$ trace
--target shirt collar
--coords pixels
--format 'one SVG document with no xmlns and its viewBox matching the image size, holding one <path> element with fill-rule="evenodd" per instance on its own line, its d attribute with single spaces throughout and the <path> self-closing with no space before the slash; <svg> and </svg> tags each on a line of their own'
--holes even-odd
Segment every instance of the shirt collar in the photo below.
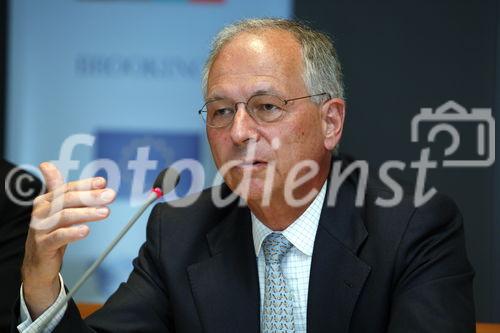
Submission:
<svg viewBox="0 0 500 333">
<path fill-rule="evenodd" d="M 326 192 L 326 186 L 327 182 L 325 181 L 320 191 L 316 197 L 306 210 L 289 226 L 281 232 L 295 247 L 305 255 L 312 256 L 316 233 Z M 259 256 L 260 250 L 263 242 L 266 237 L 273 232 L 273 231 L 264 224 L 252 213 L 251 214 L 253 239 L 255 252 L 256 256 Z"/>
</svg>

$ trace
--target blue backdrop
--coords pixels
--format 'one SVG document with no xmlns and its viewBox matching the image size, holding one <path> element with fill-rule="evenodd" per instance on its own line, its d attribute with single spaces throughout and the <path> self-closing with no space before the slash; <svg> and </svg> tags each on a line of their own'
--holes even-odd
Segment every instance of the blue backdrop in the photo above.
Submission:
<svg viewBox="0 0 500 333">
<path fill-rule="evenodd" d="M 158 170 L 178 159 L 191 158 L 200 161 L 206 172 L 206 184 L 210 184 L 215 172 L 205 138 L 203 125 L 196 112 L 203 103 L 200 85 L 201 69 L 209 48 L 210 40 L 223 25 L 241 18 L 269 16 L 288 17 L 291 13 L 291 0 L 215 1 L 137 1 L 17 0 L 11 2 L 9 48 L 9 62 L 7 124 L 7 158 L 19 164 L 36 165 L 45 160 L 58 160 L 63 142 L 69 137 L 79 133 L 95 137 L 93 144 L 78 144 L 71 150 L 71 158 L 79 163 L 67 174 L 70 180 L 79 178 L 85 168 L 96 159 L 108 159 L 116 163 L 122 176 L 119 197 L 111 207 L 111 216 L 106 222 L 91 224 L 91 234 L 86 240 L 73 244 L 68 248 L 63 267 L 63 275 L 67 284 L 71 286 L 126 222 L 134 210 L 129 199 L 131 178 L 126 161 L 136 158 L 138 147 L 149 147 L 149 159 L 158 161 L 156 167 L 146 173 L 146 184 L 150 183 Z M 83 301 L 102 302 L 127 276 L 131 268 L 131 263 L 145 237 L 145 217 L 143 217 L 106 261 L 98 273 L 77 295 L 77 300 Z M 181 184 L 178 194 L 185 194 L 190 184 Z"/>
</svg>

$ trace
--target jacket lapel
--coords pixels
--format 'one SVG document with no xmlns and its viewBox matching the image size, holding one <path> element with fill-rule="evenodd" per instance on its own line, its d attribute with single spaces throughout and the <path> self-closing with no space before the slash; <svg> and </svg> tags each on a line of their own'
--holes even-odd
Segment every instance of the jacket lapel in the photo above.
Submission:
<svg viewBox="0 0 500 333">
<path fill-rule="evenodd" d="M 248 208 L 234 207 L 227 217 L 207 235 L 211 258 L 188 267 L 188 274 L 197 309 L 205 332 L 236 332 L 241 333 L 250 332 L 254 333 L 260 331 L 260 302 L 257 265 L 252 239 L 250 212 Z"/>
<path fill-rule="evenodd" d="M 348 332 L 350 321 L 354 307 L 371 269 L 372 268 L 357 257 L 357 251 L 367 237 L 367 232 L 362 221 L 360 211 L 354 206 L 355 198 L 355 187 L 348 179 L 341 186 L 338 193 L 336 205 L 332 207 L 327 207 L 328 195 L 325 199 L 315 241 L 311 267 L 308 298 L 307 325 L 309 333 L 330 332 Z"/>
</svg>

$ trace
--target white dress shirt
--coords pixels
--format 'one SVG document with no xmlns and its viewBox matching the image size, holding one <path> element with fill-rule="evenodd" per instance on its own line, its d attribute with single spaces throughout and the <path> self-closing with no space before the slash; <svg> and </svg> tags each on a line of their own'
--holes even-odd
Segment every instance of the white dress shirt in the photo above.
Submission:
<svg viewBox="0 0 500 333">
<path fill-rule="evenodd" d="M 285 237 L 293 245 L 289 252 L 284 256 L 282 263 L 282 270 L 286 280 L 287 286 L 291 292 L 293 297 L 293 311 L 295 327 L 295 332 L 306 332 L 307 314 L 307 307 L 309 280 L 312 257 L 315 239 L 326 191 L 326 181 L 322 188 L 314 200 L 302 215 L 298 218 L 289 226 L 281 232 Z M 257 260 L 261 300 L 260 309 L 263 314 L 263 297 L 265 293 L 265 260 L 263 252 L 261 248 L 263 242 L 266 237 L 273 232 L 252 214 L 252 229 L 255 252 Z"/>
<path fill-rule="evenodd" d="M 64 287 L 64 283 L 61 275 L 59 274 L 61 289 L 59 294 L 57 298 L 54 303 L 33 322 L 24 299 L 23 293 L 23 289 L 22 284 L 20 290 L 20 323 L 17 327 L 19 332 L 28 333 L 39 327 L 40 322 L 46 317 L 50 315 L 55 309 L 58 304 L 62 302 L 66 294 Z M 42 333 L 48 333 L 52 332 L 59 323 L 64 315 L 68 305 L 64 305 L 64 306 L 54 317 L 46 326 Z"/>
<path fill-rule="evenodd" d="M 307 314 L 307 305 L 309 278 L 314 243 L 326 191 L 326 181 L 321 190 L 306 211 L 286 229 L 281 232 L 293 246 L 283 259 L 282 267 L 287 283 L 293 295 L 293 309 L 296 332 L 306 332 Z M 261 246 L 264 239 L 273 231 L 266 226 L 252 214 L 252 232 L 258 268 L 260 295 L 264 295 L 265 289 L 265 260 Z M 21 285 L 20 296 L 20 324 L 16 327 L 20 333 L 28 333 L 36 327 L 42 319 L 52 313 L 57 305 L 63 300 L 66 295 L 65 289 L 62 287 L 59 295 L 55 302 L 38 318 L 33 323 L 24 299 Z M 66 304 L 47 325 L 42 333 L 51 333 L 60 322 L 66 310 Z M 65 286 L 62 278 L 59 274 L 61 286 Z M 261 296 L 261 314 L 263 309 L 263 301 Z"/>
</svg>

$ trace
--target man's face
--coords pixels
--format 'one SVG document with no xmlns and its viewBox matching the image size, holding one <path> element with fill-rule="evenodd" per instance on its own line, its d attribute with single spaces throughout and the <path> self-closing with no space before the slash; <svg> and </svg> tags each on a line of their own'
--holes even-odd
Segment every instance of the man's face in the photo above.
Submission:
<svg viewBox="0 0 500 333">
<path fill-rule="evenodd" d="M 227 171 L 224 176 L 225 181 L 232 190 L 236 190 L 243 178 L 244 173 L 251 174 L 247 189 L 236 191 L 248 200 L 260 200 L 264 192 L 266 171 L 275 163 L 275 173 L 271 191 L 273 196 L 279 191 L 283 192 L 287 175 L 293 166 L 306 159 L 316 161 L 322 169 L 329 161 L 330 151 L 325 146 L 324 125 L 318 106 L 308 98 L 290 102 L 285 106 L 286 112 L 283 118 L 277 122 L 259 124 L 246 112 L 244 104 L 238 104 L 233 123 L 223 128 L 215 128 L 207 127 L 207 135 L 216 166 L 220 168 L 230 161 L 238 160 L 242 161 Z M 235 102 L 245 102 L 253 95 L 263 93 L 274 94 L 285 100 L 309 95 L 302 77 L 303 69 L 300 46 L 288 31 L 269 30 L 258 34 L 242 33 L 224 46 L 212 65 L 207 82 L 207 100 L 218 98 L 227 98 Z M 248 155 L 252 149 L 256 149 L 254 155 Z"/>
</svg>

